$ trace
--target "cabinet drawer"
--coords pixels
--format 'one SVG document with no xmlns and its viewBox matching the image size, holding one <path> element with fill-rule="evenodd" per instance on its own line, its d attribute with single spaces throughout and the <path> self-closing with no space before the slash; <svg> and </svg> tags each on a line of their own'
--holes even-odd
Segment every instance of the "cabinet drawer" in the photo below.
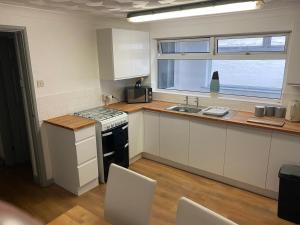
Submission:
<svg viewBox="0 0 300 225">
<path fill-rule="evenodd" d="M 80 166 L 78 166 L 79 184 L 80 187 L 92 181 L 97 178 L 98 178 L 98 171 L 97 158 L 95 158 L 85 163 Z"/>
<path fill-rule="evenodd" d="M 86 127 L 78 130 L 76 131 L 75 132 L 75 141 L 77 142 L 89 137 L 95 136 L 95 126 L 88 126 L 90 127 Z"/>
<path fill-rule="evenodd" d="M 96 143 L 96 139 L 93 135 L 93 137 L 89 138 L 75 144 L 76 145 L 77 157 L 77 164 L 79 165 L 92 159 L 97 156 L 97 148 Z"/>
</svg>

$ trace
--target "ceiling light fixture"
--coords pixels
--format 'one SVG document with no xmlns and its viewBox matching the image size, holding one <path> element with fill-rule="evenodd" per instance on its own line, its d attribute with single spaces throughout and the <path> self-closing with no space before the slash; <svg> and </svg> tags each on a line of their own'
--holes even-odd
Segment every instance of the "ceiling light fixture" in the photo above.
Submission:
<svg viewBox="0 0 300 225">
<path fill-rule="evenodd" d="M 253 10 L 261 8 L 263 4 L 263 0 L 213 0 L 209 1 L 184 5 L 167 7 L 150 10 L 135 12 L 131 12 L 127 14 L 127 18 L 129 22 L 145 22 L 169 19 L 188 17 L 204 15 L 208 15 L 235 12 Z"/>
</svg>

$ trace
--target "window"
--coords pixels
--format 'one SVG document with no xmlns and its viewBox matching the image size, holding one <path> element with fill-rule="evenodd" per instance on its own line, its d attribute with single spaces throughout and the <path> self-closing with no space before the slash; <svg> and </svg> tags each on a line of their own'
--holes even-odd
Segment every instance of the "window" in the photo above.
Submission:
<svg viewBox="0 0 300 225">
<path fill-rule="evenodd" d="M 158 42 L 159 46 L 158 65 L 158 88 L 171 90 L 199 92 L 209 92 L 211 79 L 213 72 L 218 70 L 220 79 L 220 93 L 233 95 L 257 97 L 276 99 L 280 99 L 281 97 L 285 71 L 287 43 L 287 34 L 275 35 L 237 37 L 214 37 L 202 39 L 175 40 L 177 41 L 163 40 Z M 215 46 L 211 46 L 210 43 L 215 43 Z"/>
</svg>

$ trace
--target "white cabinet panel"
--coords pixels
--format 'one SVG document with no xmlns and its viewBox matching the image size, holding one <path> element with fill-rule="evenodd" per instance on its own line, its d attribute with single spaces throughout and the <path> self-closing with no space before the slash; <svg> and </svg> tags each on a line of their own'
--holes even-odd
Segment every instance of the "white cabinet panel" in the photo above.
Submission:
<svg viewBox="0 0 300 225">
<path fill-rule="evenodd" d="M 189 165 L 196 168 L 213 173 L 220 175 L 223 175 L 224 159 L 225 150 L 226 142 L 226 126 L 221 124 L 209 123 L 203 121 L 191 120 L 190 123 L 190 137 L 189 160 Z"/>
<path fill-rule="evenodd" d="M 189 136 L 189 120 L 178 116 L 174 116 L 167 114 L 160 114 L 160 157 L 174 161 L 183 164 L 187 165 L 188 163 Z"/>
<path fill-rule="evenodd" d="M 143 146 L 144 130 L 144 126 L 143 111 L 139 111 L 137 112 L 129 113 L 128 118 L 129 116 L 129 126 L 128 130 L 129 140 L 129 157 L 132 158 L 143 152 Z"/>
<path fill-rule="evenodd" d="M 90 137 L 95 136 L 95 126 L 88 126 L 90 127 L 86 127 L 75 131 L 75 141 L 77 142 Z"/>
<path fill-rule="evenodd" d="M 289 48 L 289 52 L 287 64 L 287 83 L 293 85 L 300 85 L 300 73 L 299 75 L 300 67 L 299 61 L 300 55 L 300 47 L 299 43 L 300 29 L 300 21 L 299 16 L 298 18 L 295 22 L 294 28 L 291 34 L 291 36 L 288 48 Z"/>
<path fill-rule="evenodd" d="M 148 76 L 150 73 L 150 43 L 149 32 L 130 30 L 108 28 L 106 29 L 102 29 L 97 31 L 98 37 L 99 67 L 100 71 L 100 75 L 102 79 L 111 80 L 116 80 L 127 79 L 137 77 Z"/>
<path fill-rule="evenodd" d="M 144 152 L 146 152 L 154 155 L 159 156 L 159 116 L 160 114 L 158 112 L 144 111 Z"/>
<path fill-rule="evenodd" d="M 98 178 L 98 169 L 97 158 L 94 158 L 94 159 L 85 163 L 78 167 L 79 185 L 81 187 L 86 184 Z"/>
<path fill-rule="evenodd" d="M 267 189 L 273 191 L 278 192 L 279 188 L 279 184 L 278 173 L 280 168 L 283 164 L 300 165 L 300 136 L 288 134 L 277 133 L 273 133 L 272 138 L 270 156 L 268 169 L 267 182 Z"/>
<path fill-rule="evenodd" d="M 93 137 L 89 138 L 75 144 L 77 153 L 76 155 L 77 157 L 77 161 L 78 165 L 79 165 L 97 156 L 97 152 L 95 150 L 96 143 L 96 139 L 94 135 Z"/>
<path fill-rule="evenodd" d="M 262 188 L 265 188 L 267 171 L 269 154 L 271 138 L 271 133 L 263 130 L 257 129 L 238 127 L 227 127 L 227 139 L 225 159 L 224 174 L 227 177 Z"/>
</svg>

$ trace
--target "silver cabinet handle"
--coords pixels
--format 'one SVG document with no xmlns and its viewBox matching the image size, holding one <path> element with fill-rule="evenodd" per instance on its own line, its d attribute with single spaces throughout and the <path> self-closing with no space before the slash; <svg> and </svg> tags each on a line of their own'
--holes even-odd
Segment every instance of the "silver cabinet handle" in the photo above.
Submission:
<svg viewBox="0 0 300 225">
<path fill-rule="evenodd" d="M 102 134 L 102 137 L 109 136 L 113 134 L 112 132 L 110 132 Z"/>
<path fill-rule="evenodd" d="M 115 154 L 114 150 L 113 152 L 111 152 L 104 154 L 104 158 L 105 157 Z"/>
</svg>

